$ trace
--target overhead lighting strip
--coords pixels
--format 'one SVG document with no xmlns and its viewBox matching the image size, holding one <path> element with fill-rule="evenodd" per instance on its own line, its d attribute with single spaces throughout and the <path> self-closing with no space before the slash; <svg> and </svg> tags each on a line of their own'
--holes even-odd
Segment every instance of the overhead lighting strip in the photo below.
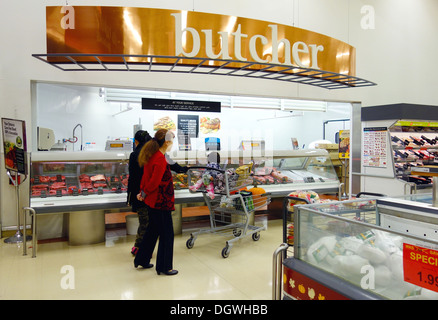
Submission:
<svg viewBox="0 0 438 320">
<path fill-rule="evenodd" d="M 303 100 L 299 100 L 272 98 L 241 96 L 214 95 L 190 93 L 142 90 L 111 88 L 104 88 L 100 90 L 106 102 L 135 103 L 141 104 L 141 98 L 175 99 L 187 100 L 212 101 L 221 102 L 222 106 L 234 108 L 241 108 L 264 109 L 288 111 L 313 111 L 326 112 L 327 108 L 327 102 L 323 101 Z"/>
<path fill-rule="evenodd" d="M 233 63 L 242 64 L 242 61 L 190 57 L 141 55 L 107 54 L 72 54 L 33 54 L 32 56 L 57 68 L 64 71 L 117 71 L 140 72 L 163 72 L 218 75 L 248 78 L 254 78 L 303 84 L 329 89 L 354 88 L 370 86 L 375 86 L 376 83 L 356 77 L 343 74 L 309 68 L 297 67 L 286 67 L 280 64 L 253 62 L 246 63 L 240 68 L 231 68 L 227 66 Z M 167 63 L 154 63 L 154 59 L 166 59 Z M 186 64 L 178 64 L 182 58 L 185 62 L 190 61 L 189 68 Z M 130 61 L 130 59 L 136 60 L 136 62 Z M 137 62 L 143 59 L 145 62 Z M 104 57 L 108 59 L 100 59 Z"/>
</svg>

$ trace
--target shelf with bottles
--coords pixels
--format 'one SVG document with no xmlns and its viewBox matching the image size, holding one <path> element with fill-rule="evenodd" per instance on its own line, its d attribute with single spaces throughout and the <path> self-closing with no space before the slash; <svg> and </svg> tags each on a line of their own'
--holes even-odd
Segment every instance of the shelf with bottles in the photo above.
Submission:
<svg viewBox="0 0 438 320">
<path fill-rule="evenodd" d="M 428 187 L 432 185 L 432 179 L 429 177 L 414 175 L 410 172 L 419 167 L 434 165 L 438 166 L 438 126 L 433 123 L 427 122 L 420 122 L 416 123 L 409 121 L 397 121 L 390 129 L 390 135 L 395 175 L 400 179 L 409 182 L 414 183 L 418 186 Z"/>
</svg>

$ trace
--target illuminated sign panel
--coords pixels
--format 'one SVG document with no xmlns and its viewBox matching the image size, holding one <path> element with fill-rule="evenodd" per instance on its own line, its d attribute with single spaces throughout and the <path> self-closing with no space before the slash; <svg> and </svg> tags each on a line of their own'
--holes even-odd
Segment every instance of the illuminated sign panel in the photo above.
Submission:
<svg viewBox="0 0 438 320">
<path fill-rule="evenodd" d="M 290 73 L 302 72 L 302 68 L 295 71 L 294 67 L 322 70 L 355 77 L 355 48 L 343 42 L 321 34 L 295 27 L 263 21 L 231 16 L 188 11 L 142 8 L 120 7 L 82 6 L 67 7 L 63 6 L 48 6 L 46 10 L 47 54 L 80 53 L 129 55 L 127 62 L 149 63 L 153 59 L 154 64 L 173 64 L 174 60 L 165 57 L 181 57 L 177 65 L 193 65 L 193 58 L 204 58 L 203 66 L 215 66 L 222 65 L 224 59 L 231 62 L 225 67 L 239 69 L 251 62 L 250 69 L 259 70 L 265 68 L 267 63 L 290 68 Z M 123 62 L 121 57 L 107 56 L 99 56 L 101 62 Z M 97 63 L 95 59 L 84 56 L 77 61 Z M 67 59 L 64 57 L 49 57 L 52 62 Z"/>
</svg>

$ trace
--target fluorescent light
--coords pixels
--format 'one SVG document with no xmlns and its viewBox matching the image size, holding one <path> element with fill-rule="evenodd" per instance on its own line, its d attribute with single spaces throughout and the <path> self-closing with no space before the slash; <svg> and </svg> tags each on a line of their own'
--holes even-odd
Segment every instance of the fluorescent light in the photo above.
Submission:
<svg viewBox="0 0 438 320">
<path fill-rule="evenodd" d="M 215 95 L 179 92 L 154 91 L 129 89 L 105 88 L 103 89 L 105 102 L 117 102 L 140 103 L 142 98 L 171 99 L 202 101 L 212 101 L 221 102 L 222 106 L 227 106 L 233 108 L 241 108 L 264 109 L 274 110 L 295 111 L 313 111 L 326 112 L 327 108 L 327 101 L 296 100 L 273 98 L 238 96 Z"/>
<path fill-rule="evenodd" d="M 283 110 L 292 111 L 294 110 L 299 111 L 313 111 L 326 112 L 327 110 L 327 102 L 323 101 L 298 100 L 284 100 Z"/>
</svg>

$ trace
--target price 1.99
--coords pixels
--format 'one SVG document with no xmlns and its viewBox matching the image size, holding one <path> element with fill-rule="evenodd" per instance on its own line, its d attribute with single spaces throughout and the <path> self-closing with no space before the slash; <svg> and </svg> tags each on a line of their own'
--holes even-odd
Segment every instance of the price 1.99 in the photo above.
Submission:
<svg viewBox="0 0 438 320">
<path fill-rule="evenodd" d="M 425 274 L 421 271 L 416 274 L 419 276 L 419 281 L 422 282 L 427 283 L 430 285 L 434 285 L 438 287 L 438 276 L 437 276 L 430 274 Z"/>
</svg>

